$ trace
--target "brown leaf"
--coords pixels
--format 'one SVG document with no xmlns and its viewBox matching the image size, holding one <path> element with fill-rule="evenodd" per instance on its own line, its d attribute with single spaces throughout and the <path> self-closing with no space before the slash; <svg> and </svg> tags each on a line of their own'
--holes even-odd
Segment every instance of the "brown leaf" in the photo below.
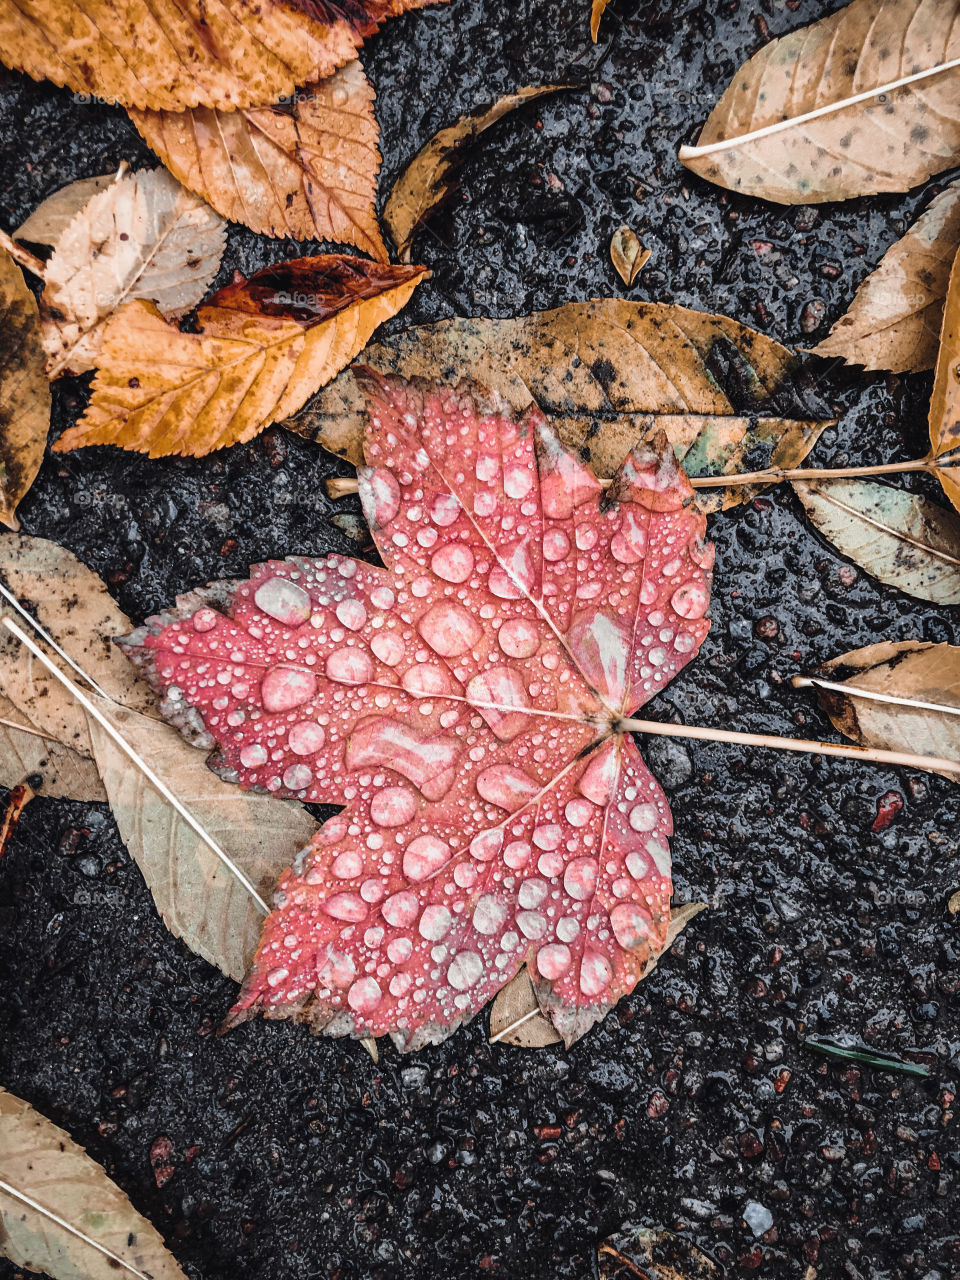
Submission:
<svg viewBox="0 0 960 1280">
<path fill-rule="evenodd" d="M 896 643 L 882 642 L 841 655 L 825 663 L 813 678 L 797 678 L 796 684 L 812 683 L 837 730 L 861 745 L 960 760 L 960 646 L 908 641 Z M 937 770 L 954 783 L 958 781 L 956 774 Z M 845 688 L 829 688 L 820 683 L 822 679 Z M 852 690 L 861 690 L 875 697 L 858 696 Z"/>
<path fill-rule="evenodd" d="M 628 1223 L 613 1235 L 602 1241 L 598 1248 L 598 1280 L 721 1280 L 724 1274 L 718 1264 L 687 1238 L 662 1229 L 634 1226 Z"/>
<path fill-rule="evenodd" d="M 951 503 L 960 512 L 960 252 L 955 258 L 949 280 L 941 332 L 941 338 L 929 415 L 929 431 L 931 443 L 931 457 L 939 463 L 935 473 Z"/>
<path fill-rule="evenodd" d="M 823 202 L 882 192 L 903 192 L 960 161 L 960 67 L 934 70 L 958 55 L 955 5 L 916 0 L 854 0 L 843 9 L 764 46 L 738 72 L 706 122 L 696 147 L 681 147 L 678 159 L 695 173 L 722 186 L 784 204 Z M 933 73 L 906 84 L 908 78 L 927 72 Z"/>
<path fill-rule="evenodd" d="M 535 403 L 549 416 L 566 445 L 583 448 L 598 476 L 611 476 L 637 441 L 664 429 L 691 476 L 743 470 L 742 459 L 759 444 L 771 449 L 770 466 L 797 466 L 829 423 L 826 407 L 810 395 L 799 360 L 773 340 L 730 319 L 668 305 L 601 299 L 509 320 L 454 319 L 408 330 L 365 349 L 362 363 L 408 377 L 469 378 L 499 393 L 519 412 Z M 357 465 L 365 420 L 365 399 L 349 369 L 287 426 Z M 707 512 L 734 506 L 753 497 L 760 485 L 698 491 L 698 505 Z"/>
<path fill-rule="evenodd" d="M 610 255 L 612 263 L 625 284 L 631 285 L 651 255 L 651 251 L 644 248 L 636 235 L 629 226 L 623 225 L 614 232 L 610 246 Z"/>
<path fill-rule="evenodd" d="M 41 794 L 46 797 L 64 798 L 94 802 L 107 800 L 96 765 L 90 757 L 42 734 L 5 694 L 0 694 L 0 786 L 11 788 L 22 778 L 38 775 L 42 778 Z"/>
<path fill-rule="evenodd" d="M 254 438 L 266 425 L 299 409 L 306 399 L 361 351 L 378 325 L 401 309 L 426 273 L 425 268 L 380 264 L 341 255 L 322 255 L 280 263 L 219 291 L 197 313 L 199 333 L 183 333 L 165 322 L 152 304 L 143 301 L 127 304 L 107 325 L 92 399 L 84 417 L 53 446 L 58 452 L 93 444 L 114 444 L 155 457 L 169 455 L 202 456 L 214 450 Z"/>
<path fill-rule="evenodd" d="M 92 197 L 116 181 L 117 173 L 79 179 L 55 191 L 38 205 L 26 220 L 13 234 L 18 240 L 46 246 L 52 249 L 71 221 Z"/>
<path fill-rule="evenodd" d="M 387 18 L 437 2 L 433 0 L 352 0 L 349 5 L 326 0 L 233 0 L 229 5 L 212 6 L 205 0 L 158 0 L 148 5 L 131 0 L 96 0 L 67 8 L 61 0 L 32 0 L 29 5 L 0 0 L 0 57 L 8 65 L 39 79 L 46 78 L 79 92 L 129 107 L 181 110 L 200 105 L 226 110 L 265 105 L 293 92 L 297 86 L 326 77 L 353 58 L 365 38 L 373 34 Z"/>
<path fill-rule="evenodd" d="M 466 151 L 476 138 L 506 115 L 532 100 L 570 88 L 565 85 L 531 85 L 502 97 L 490 106 L 461 116 L 455 123 L 442 129 L 421 149 L 395 183 L 384 208 L 383 220 L 396 246 L 401 261 L 409 262 L 414 234 L 418 228 L 451 194 L 454 175 L 465 158 Z"/>
<path fill-rule="evenodd" d="M 162 169 L 123 174 L 84 205 L 61 235 L 46 266 L 41 304 L 42 336 L 48 356 L 47 373 L 51 377 L 88 370 L 96 366 L 107 320 L 124 304 L 135 299 L 152 299 L 163 316 L 177 319 L 199 303 L 218 270 L 226 241 L 226 223 L 206 204 Z"/>
<path fill-rule="evenodd" d="M 902 239 L 887 251 L 877 268 L 863 281 L 846 313 L 832 327 L 829 335 L 812 350 L 823 357 L 841 357 L 849 363 L 896 372 L 916 372 L 935 366 L 944 303 L 951 268 L 960 240 L 960 181 L 956 181 L 935 198 Z"/>
<path fill-rule="evenodd" d="M 592 6 L 590 26 L 592 42 L 597 43 L 601 19 L 611 0 L 592 0 Z"/>
<path fill-rule="evenodd" d="M 180 182 L 198 194 L 223 215 L 261 234 L 347 243 L 385 262 L 388 256 L 379 231 L 374 207 L 380 159 L 373 90 L 358 61 L 353 61 L 330 77 L 296 92 L 291 99 L 275 105 L 230 112 L 201 107 L 185 112 L 131 110 L 130 115 L 144 138 Z"/>
<path fill-rule="evenodd" d="M 490 1042 L 501 1042 L 524 1048 L 537 1048 L 561 1042 L 561 1038 L 541 1009 L 530 977 L 525 966 L 498 994 L 491 1006 L 489 1038 Z M 664 949 L 668 949 L 690 921 L 709 905 L 705 903 L 688 903 L 671 910 Z M 639 980 L 649 976 L 662 956 L 662 951 L 650 959 Z"/>
<path fill-rule="evenodd" d="M 15 530 L 19 525 L 14 510 L 32 484 L 41 464 L 50 422 L 51 400 L 49 385 L 45 375 L 38 308 L 20 269 L 5 250 L 0 249 L 0 522 Z"/>
<path fill-rule="evenodd" d="M 33 1203 L 28 1204 L 0 1189 L 0 1250 L 17 1266 L 71 1280 L 123 1280 L 127 1277 L 156 1280 L 186 1280 L 156 1229 L 133 1208 L 125 1194 L 113 1183 L 100 1166 L 62 1130 L 14 1095 L 0 1089 L 0 1179 Z"/>
</svg>

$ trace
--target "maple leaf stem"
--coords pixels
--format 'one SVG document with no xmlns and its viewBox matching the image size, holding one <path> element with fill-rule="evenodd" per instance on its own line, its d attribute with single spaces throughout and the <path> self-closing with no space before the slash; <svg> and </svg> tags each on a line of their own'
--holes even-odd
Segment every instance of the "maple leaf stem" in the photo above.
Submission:
<svg viewBox="0 0 960 1280">
<path fill-rule="evenodd" d="M 44 667 L 80 704 L 159 793 L 247 890 L 265 914 L 269 914 L 269 907 L 245 874 L 211 837 L 171 790 L 130 745 L 108 718 L 85 693 L 66 676 L 25 632 L 10 617 L 3 617 L 3 626 L 14 635 Z"/>
<path fill-rule="evenodd" d="M 6 250 L 19 265 L 33 274 L 43 280 L 45 276 L 46 266 L 42 260 L 21 245 L 5 232 L 0 229 L 0 247 Z"/>
<path fill-rule="evenodd" d="M 695 488 L 711 488 L 743 484 L 766 483 L 787 480 L 827 480 L 901 473 L 935 469 L 937 462 L 928 458 L 870 466 L 829 469 L 813 468 L 769 468 L 752 472 L 713 476 L 690 477 L 690 483 Z"/>
<path fill-rule="evenodd" d="M 628 731 L 658 736 L 677 737 L 729 743 L 773 749 L 858 759 L 935 771 L 946 771 L 956 774 L 960 781 L 960 761 L 901 752 L 769 735 L 755 734 L 697 726 L 680 725 L 636 719 L 623 719 L 615 726 L 620 731 Z"/>
</svg>

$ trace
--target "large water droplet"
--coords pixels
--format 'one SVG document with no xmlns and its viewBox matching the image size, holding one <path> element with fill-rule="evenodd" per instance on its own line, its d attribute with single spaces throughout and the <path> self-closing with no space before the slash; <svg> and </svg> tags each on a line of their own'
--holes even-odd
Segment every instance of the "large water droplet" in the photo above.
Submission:
<svg viewBox="0 0 960 1280">
<path fill-rule="evenodd" d="M 509 812 L 513 812 L 521 807 L 541 790 L 540 785 L 521 769 L 508 765 L 499 764 L 490 767 L 479 774 L 476 780 L 477 791 L 481 798 Z"/>
<path fill-rule="evenodd" d="M 326 674 L 328 678 L 339 683 L 350 684 L 365 684 L 373 678 L 375 668 L 369 653 L 364 649 L 356 647 L 343 647 L 332 652 L 328 657 L 326 663 Z"/>
<path fill-rule="evenodd" d="M 461 583 L 468 579 L 473 570 L 475 558 L 471 549 L 464 544 L 451 543 L 440 547 L 431 557 L 431 569 L 439 578 L 451 583 Z"/>
<path fill-rule="evenodd" d="M 426 835 L 417 838 L 410 843 L 404 853 L 402 866 L 404 874 L 413 882 L 418 883 L 428 878 L 445 865 L 453 854 L 450 847 L 438 838 L 430 835 Z"/>
<path fill-rule="evenodd" d="M 283 775 L 283 786 L 289 790 L 298 791 L 307 788 L 313 780 L 313 771 L 304 764 L 297 763 L 287 767 Z"/>
<path fill-rule="evenodd" d="M 400 662 L 404 655 L 405 649 L 402 640 L 393 632 L 380 631 L 376 633 L 370 641 L 370 647 L 377 658 L 387 666 L 394 667 Z"/>
<path fill-rule="evenodd" d="M 320 725 L 312 721 L 305 720 L 297 723 L 290 728 L 288 735 L 288 744 L 291 751 L 295 754 L 304 756 L 314 754 L 323 747 L 325 740 L 325 731 Z"/>
<path fill-rule="evenodd" d="M 532 656 L 538 649 L 540 642 L 539 630 L 532 620 L 517 618 L 506 621 L 500 628 L 497 634 L 498 643 L 501 649 L 507 656 L 522 659 Z"/>
<path fill-rule="evenodd" d="M 380 1004 L 383 998 L 382 990 L 376 980 L 370 977 L 358 979 L 350 988 L 347 997 L 347 1002 L 357 1013 L 369 1013 L 375 1010 Z"/>
<path fill-rule="evenodd" d="M 268 671 L 262 680 L 260 693 L 264 708 L 270 712 L 281 712 L 293 709 L 314 697 L 317 690 L 317 678 L 312 672 L 291 667 L 279 666 Z"/>
<path fill-rule="evenodd" d="M 240 763 L 246 768 L 254 769 L 266 763 L 268 758 L 268 754 L 264 747 L 258 743 L 245 745 L 241 750 L 239 754 Z"/>
<path fill-rule="evenodd" d="M 418 622 L 417 629 L 426 643 L 442 657 L 453 657 L 461 655 L 474 647 L 482 636 L 482 628 L 473 615 L 460 605 L 449 601 L 443 601 L 432 606 Z"/>
<path fill-rule="evenodd" d="M 310 618 L 312 610 L 309 594 L 303 588 L 282 577 L 273 577 L 258 585 L 254 595 L 254 601 L 261 610 L 285 625 L 292 627 L 300 626 Z"/>
<path fill-rule="evenodd" d="M 571 954 L 569 948 L 562 944 L 549 944 L 540 948 L 536 957 L 536 964 L 541 976 L 548 980 L 556 980 L 566 972 L 571 962 Z"/>
<path fill-rule="evenodd" d="M 451 986 L 460 991 L 466 990 L 477 983 L 483 975 L 483 963 L 481 957 L 473 952 L 466 951 L 456 954 L 447 971 L 447 978 Z"/>
<path fill-rule="evenodd" d="M 564 873 L 564 888 L 568 895 L 578 901 L 585 901 L 591 899 L 596 892 L 599 868 L 596 860 L 589 858 L 577 858 L 567 864 Z"/>
<path fill-rule="evenodd" d="M 520 911 L 516 917 L 516 922 L 524 936 L 531 940 L 538 940 L 546 934 L 547 923 L 544 917 L 537 912 L 531 911 Z"/>
<path fill-rule="evenodd" d="M 652 831 L 656 828 L 658 821 L 658 812 L 656 806 L 651 803 L 644 803 L 633 806 L 629 815 L 629 824 L 635 831 L 646 832 Z"/>
<path fill-rule="evenodd" d="M 353 922 L 359 922 L 365 919 L 369 913 L 369 907 L 358 895 L 351 892 L 343 892 L 332 895 L 320 904 L 322 912 L 336 919 Z"/>
<path fill-rule="evenodd" d="M 386 899 L 381 906 L 381 914 L 388 924 L 394 927 L 407 927 L 415 921 L 419 912 L 419 902 L 416 894 L 411 891 L 403 890 Z"/>
<path fill-rule="evenodd" d="M 340 601 L 335 610 L 338 621 L 349 630 L 358 631 L 362 628 L 367 618 L 366 609 L 362 601 L 353 598 Z"/>
<path fill-rule="evenodd" d="M 472 921 L 473 927 L 480 933 L 484 935 L 492 935 L 497 933 L 507 918 L 508 910 L 505 904 L 497 898 L 491 895 L 482 895 L 477 902 Z"/>
<path fill-rule="evenodd" d="M 592 998 L 598 996 L 609 986 L 613 976 L 613 967 L 604 955 L 593 950 L 586 950 L 582 959 L 580 973 L 580 988 L 583 994 Z"/>
<path fill-rule="evenodd" d="M 383 528 L 395 518 L 399 510 L 401 497 L 400 487 L 394 475 L 385 468 L 363 468 L 358 469 L 358 489 L 365 518 L 372 529 Z"/>
<path fill-rule="evenodd" d="M 449 931 L 453 922 L 453 917 L 446 907 L 438 904 L 430 904 L 424 910 L 420 920 L 419 929 L 421 936 L 430 941 L 440 941 Z"/>
<path fill-rule="evenodd" d="M 653 934 L 649 914 L 635 903 L 621 903 L 610 912 L 610 920 L 614 935 L 621 946 L 627 949 L 633 949 L 653 942 Z"/>
<path fill-rule="evenodd" d="M 698 583 L 687 583 L 676 590 L 671 597 L 671 606 L 679 616 L 689 620 L 699 619 L 705 614 L 709 601 L 708 594 L 704 586 Z"/>
<path fill-rule="evenodd" d="M 417 805 L 415 797 L 407 788 L 396 786 L 383 788 L 373 796 L 370 806 L 370 814 L 372 821 L 381 827 L 392 828 L 401 826 L 412 820 L 416 812 Z"/>
</svg>

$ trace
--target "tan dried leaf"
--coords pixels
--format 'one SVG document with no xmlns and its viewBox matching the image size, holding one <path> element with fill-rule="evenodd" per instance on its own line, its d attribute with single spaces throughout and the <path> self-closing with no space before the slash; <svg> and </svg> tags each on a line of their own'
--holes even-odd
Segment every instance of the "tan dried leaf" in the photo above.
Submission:
<svg viewBox="0 0 960 1280">
<path fill-rule="evenodd" d="M 929 431 L 931 443 L 931 458 L 938 463 L 935 473 L 951 503 L 960 512 L 960 251 L 955 257 L 949 280 L 941 332 L 941 338 L 929 415 Z"/>
<path fill-rule="evenodd" d="M 955 3 L 931 3 L 927 0 L 855 0 L 839 11 L 766 45 L 740 68 L 707 121 L 695 147 L 681 147 L 678 159 L 698 175 L 727 188 L 786 204 L 823 202 L 882 192 L 903 192 L 960 161 L 960 20 Z"/>
<path fill-rule="evenodd" d="M 94 802 L 107 799 L 96 765 L 92 759 L 43 735 L 7 696 L 0 694 L 0 786 L 10 789 L 27 776 L 38 775 L 44 780 L 39 792 L 44 796 Z"/>
<path fill-rule="evenodd" d="M 633 230 L 628 225 L 622 225 L 613 234 L 610 246 L 610 256 L 614 267 L 625 284 L 632 285 L 640 271 L 650 258 L 651 251 L 644 248 Z"/>
<path fill-rule="evenodd" d="M 942 605 L 960 604 L 960 516 L 923 497 L 873 481 L 843 479 L 834 481 L 813 483 L 794 481 L 793 486 L 810 519 L 822 535 L 874 577 L 909 594 Z"/>
<path fill-rule="evenodd" d="M 798 466 L 829 422 L 827 408 L 811 395 L 798 359 L 775 341 L 728 318 L 668 305 L 601 299 L 509 320 L 454 319 L 408 330 L 365 349 L 361 360 L 379 371 L 451 381 L 470 379 L 499 393 L 519 413 L 535 402 L 547 414 L 566 445 L 583 448 L 598 476 L 612 476 L 637 441 L 665 430 L 689 476 L 743 471 L 742 459 L 756 446 L 767 446 L 770 466 Z M 366 416 L 365 397 L 348 369 L 287 426 L 358 465 L 360 448 Z M 760 487 L 736 486 L 698 491 L 697 504 L 708 513 L 752 499 Z"/>
<path fill-rule="evenodd" d="M 909 641 L 897 643 L 883 642 L 849 652 L 827 662 L 811 680 L 833 724 L 842 734 L 863 746 L 905 751 L 960 761 L 960 646 Z M 943 777 L 958 783 L 958 775 L 938 770 Z M 820 683 L 821 679 L 844 688 L 829 688 Z M 809 683 L 804 677 L 796 683 Z"/>
<path fill-rule="evenodd" d="M 377 144 L 379 133 L 373 107 L 375 94 L 358 61 L 353 61 L 325 80 L 308 85 L 280 104 L 231 112 L 199 107 L 187 112 L 131 110 L 130 115 L 143 137 L 179 181 L 202 197 L 222 215 L 261 234 L 347 243 L 385 262 L 388 257 L 376 219 L 375 202 L 380 156 Z"/>
<path fill-rule="evenodd" d="M 94 444 L 114 444 L 155 457 L 170 455 L 201 456 L 225 446 L 250 440 L 272 422 L 296 411 L 316 389 L 332 378 L 362 350 L 377 326 L 402 308 L 426 273 L 425 268 L 374 263 L 356 257 L 322 255 L 278 264 L 217 292 L 198 312 L 199 333 L 183 333 L 165 322 L 152 304 L 141 301 L 128 304 L 107 323 L 92 400 L 83 418 L 53 446 L 57 452 Z"/>
<path fill-rule="evenodd" d="M 914 372 L 932 368 L 936 361 L 940 329 L 951 266 L 960 243 L 960 181 L 954 182 L 935 198 L 902 239 L 887 251 L 877 268 L 863 281 L 846 313 L 832 326 L 829 335 L 812 350 L 823 357 L 842 357 L 847 363 L 896 372 Z"/>
<path fill-rule="evenodd" d="M 42 461 L 50 422 L 51 400 L 49 385 L 44 371 L 38 308 L 20 269 L 5 250 L 0 249 L 0 522 L 15 530 L 19 525 L 14 510 L 33 483 Z"/>
<path fill-rule="evenodd" d="M 107 320 L 123 305 L 135 299 L 152 299 L 163 316 L 177 319 L 199 303 L 217 272 L 226 242 L 226 223 L 205 203 L 162 169 L 126 173 L 90 199 L 60 236 L 45 271 L 41 308 L 44 347 L 48 353 L 47 373 L 51 377 L 88 370 L 96 366 Z"/>
<path fill-rule="evenodd" d="M 465 153 L 475 139 L 505 116 L 530 101 L 572 87 L 564 85 L 531 85 L 502 97 L 490 106 L 461 116 L 455 123 L 440 130 L 421 149 L 395 183 L 384 208 L 383 220 L 395 244 L 401 261 L 409 262 L 414 234 L 418 228 L 452 193 L 455 173 L 465 158 Z"/>
<path fill-rule="evenodd" d="M 58 0 L 0 0 L 0 57 L 8 66 L 87 94 L 129 107 L 181 110 L 201 105 L 227 110 L 267 104 L 293 92 L 297 86 L 326 77 L 353 58 L 366 37 L 372 35 L 384 20 L 439 0 L 353 0 L 348 7 L 328 0 L 288 3 L 283 0 L 235 0 L 229 5 L 212 6 L 205 0 L 156 0 L 148 5 L 135 0 L 93 0 L 67 8 Z"/>
<path fill-rule="evenodd" d="M 46 1274 L 56 1280 L 123 1280 L 127 1276 L 143 1280 L 186 1280 L 155 1228 L 135 1210 L 124 1193 L 110 1180 L 102 1168 L 62 1130 L 12 1094 L 0 1089 L 0 1180 L 27 1199 L 28 1203 L 0 1188 L 0 1250 L 15 1266 Z"/>
<path fill-rule="evenodd" d="M 93 196 L 112 184 L 118 175 L 112 173 L 104 175 L 79 179 L 55 191 L 38 205 L 22 225 L 13 233 L 16 239 L 34 244 L 44 245 L 52 249 L 71 221 Z"/>
</svg>

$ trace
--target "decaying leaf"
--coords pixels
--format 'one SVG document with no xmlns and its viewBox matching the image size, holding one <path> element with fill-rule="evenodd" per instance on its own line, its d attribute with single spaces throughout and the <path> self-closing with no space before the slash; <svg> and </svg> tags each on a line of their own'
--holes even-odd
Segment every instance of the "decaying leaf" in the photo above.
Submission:
<svg viewBox="0 0 960 1280">
<path fill-rule="evenodd" d="M 935 473 L 952 505 L 960 512 L 960 253 L 958 251 L 951 271 L 944 310 L 939 351 L 929 414 L 929 431 L 931 443 L 930 459 L 937 462 Z"/>
<path fill-rule="evenodd" d="M 258 565 L 249 581 L 220 583 L 134 634 L 125 646 L 166 699 L 177 689 L 175 723 L 200 717 L 219 749 L 214 766 L 243 785 L 312 802 L 347 803 L 285 875 L 232 1019 L 293 1016 L 333 1035 L 393 1035 L 404 1050 L 442 1039 L 474 1014 L 526 963 L 541 1006 L 569 1045 L 632 988 L 667 939 L 670 809 L 630 736 L 617 728 L 629 709 L 650 699 L 693 657 L 706 632 L 712 547 L 704 543 L 705 517 L 686 508 L 693 492 L 666 444 L 634 450 L 606 495 L 592 473 L 565 450 L 535 407 L 519 421 L 481 391 L 382 378 L 368 371 L 365 383 L 371 402 L 360 497 L 385 569 L 335 555 Z"/>
<path fill-rule="evenodd" d="M 107 797 L 95 763 L 91 758 L 42 734 L 8 697 L 0 693 L 0 786 L 10 789 L 21 779 L 36 776 L 42 779 L 41 794 L 46 797 L 63 798 L 93 802 L 105 801 Z"/>
<path fill-rule="evenodd" d="M 592 6 L 590 26 L 591 36 L 593 43 L 597 43 L 601 19 L 611 0 L 592 0 Z"/>
<path fill-rule="evenodd" d="M 26 220 L 13 234 L 18 240 L 48 247 L 52 249 L 75 216 L 96 194 L 112 184 L 117 178 L 117 173 L 78 179 L 55 191 L 38 205 Z"/>
<path fill-rule="evenodd" d="M 184 333 L 164 321 L 153 304 L 141 301 L 127 304 L 107 322 L 91 403 L 79 423 L 65 432 L 52 448 L 61 451 L 94 444 L 114 444 L 155 457 L 170 455 L 201 456 L 225 446 L 250 440 L 270 423 L 298 410 L 311 394 L 351 361 L 364 347 L 377 326 L 401 309 L 426 273 L 425 268 L 374 263 L 358 258 L 332 254 L 297 259 L 269 267 L 216 293 L 197 313 L 198 333 Z"/>
<path fill-rule="evenodd" d="M 960 516 L 920 496 L 873 481 L 847 479 L 814 483 L 793 481 L 793 486 L 814 526 L 835 546 L 880 581 L 935 604 L 947 605 L 960 603 Z"/>
<path fill-rule="evenodd" d="M 644 248 L 636 235 L 629 226 L 623 225 L 614 232 L 610 246 L 610 255 L 612 263 L 625 284 L 632 285 L 638 274 L 651 256 L 651 251 Z"/>
<path fill-rule="evenodd" d="M 157 717 L 156 698 L 114 642 L 132 625 L 111 599 L 100 579 L 62 548 L 43 540 L 10 534 L 0 537 L 0 574 L 67 656 L 57 664 L 70 676 L 69 659 L 93 678 L 108 697 L 93 700 L 266 899 L 281 871 L 317 828 L 303 808 L 267 795 L 241 795 L 203 766 L 203 757 Z M 264 910 L 218 857 L 161 797 L 76 700 L 45 672 L 13 637 L 0 628 L 0 690 L 13 705 L 16 718 L 69 753 L 55 760 L 55 778 L 65 790 L 74 780 L 93 790 L 87 766 L 94 759 L 123 840 L 142 872 L 162 917 L 176 937 L 238 981 L 251 961 Z M 86 793 L 67 791 L 74 798 L 105 798 Z"/>
<path fill-rule="evenodd" d="M 375 202 L 380 159 L 373 88 L 356 60 L 323 81 L 309 84 L 278 104 L 235 111 L 198 107 L 186 112 L 132 110 L 130 114 L 141 134 L 178 180 L 223 215 L 262 234 L 347 243 L 385 262 L 388 256 L 376 221 Z"/>
<path fill-rule="evenodd" d="M 43 1273 L 55 1280 L 124 1280 L 125 1276 L 145 1280 L 186 1280 L 155 1228 L 134 1209 L 127 1197 L 96 1162 L 62 1130 L 14 1095 L 0 1089 L 0 1180 L 7 1186 L 0 1189 L 0 1251 L 16 1266 Z M 6 1188 L 14 1188 L 29 1204 Z"/>
<path fill-rule="evenodd" d="M 955 2 L 931 3 L 927 0 L 853 0 L 845 8 L 767 44 L 739 70 L 708 119 L 695 147 L 681 147 L 679 160 L 698 175 L 730 189 L 785 204 L 833 201 L 882 192 L 901 192 L 960 162 L 960 65 L 948 65 L 960 58 L 960 29 Z"/>
<path fill-rule="evenodd" d="M 601 299 L 507 320 L 454 319 L 408 330 L 365 349 L 362 360 L 377 370 L 456 383 L 466 377 L 499 393 L 519 413 L 535 403 L 548 415 L 566 446 L 583 450 L 597 476 L 611 477 L 636 442 L 664 430 L 690 476 L 747 470 L 759 456 L 762 465 L 797 466 L 831 421 L 800 361 L 777 342 L 730 319 L 669 305 Z M 364 396 L 349 369 L 287 426 L 357 465 L 360 461 L 366 410 Z M 697 504 L 705 513 L 730 507 L 752 498 L 762 485 L 698 491 Z"/>
<path fill-rule="evenodd" d="M 561 1042 L 561 1038 L 545 1015 L 541 1012 L 534 987 L 527 970 L 523 967 L 497 995 L 492 1005 L 490 1017 L 490 1043 L 501 1042 L 523 1048 L 537 1048 Z M 690 921 L 707 907 L 707 903 L 690 903 L 671 910 L 664 948 L 665 952 Z M 650 958 L 639 980 L 646 978 L 656 966 L 663 951 Z"/>
<path fill-rule="evenodd" d="M 384 208 L 383 220 L 396 246 L 400 260 L 409 263 L 413 238 L 417 229 L 452 193 L 454 175 L 464 159 L 466 151 L 476 138 L 506 115 L 532 100 L 571 87 L 562 85 L 531 85 L 502 97 L 489 107 L 461 116 L 453 125 L 443 128 L 421 149 L 395 183 Z"/>
<path fill-rule="evenodd" d="M 123 174 L 82 207 L 59 238 L 45 269 L 41 309 L 43 343 L 49 357 L 47 368 L 48 376 L 86 371 L 96 366 L 107 320 L 127 302 L 137 299 L 152 300 L 163 317 L 179 318 L 198 304 L 218 271 L 226 240 L 226 224 L 213 210 L 162 169 Z"/>
<path fill-rule="evenodd" d="M 841 655 L 824 664 L 812 679 L 819 698 L 837 729 L 862 746 L 901 750 L 960 760 L 960 646 L 909 641 L 879 643 Z M 958 776 L 944 771 L 941 775 L 956 783 Z M 808 683 L 803 677 L 797 683 Z"/>
<path fill-rule="evenodd" d="M 15 512 L 16 506 L 30 488 L 42 462 L 50 422 L 51 400 L 49 385 L 45 375 L 38 308 L 20 269 L 5 250 L 0 249 L 0 522 L 14 529 L 19 527 Z"/>
<path fill-rule="evenodd" d="M 902 239 L 887 251 L 877 268 L 861 284 L 847 312 L 832 327 L 828 336 L 812 350 L 823 357 L 838 357 L 873 371 L 913 372 L 932 368 L 936 361 L 943 310 L 952 263 L 960 245 L 960 181 L 954 182 L 935 198 Z"/>
<path fill-rule="evenodd" d="M 0 60 L 36 79 L 48 79 L 77 92 L 129 107 L 182 110 L 200 105 L 227 110 L 267 104 L 293 92 L 297 86 L 326 77 L 355 56 L 364 39 L 373 34 L 384 20 L 439 0 L 352 0 L 347 4 L 324 0 L 293 4 L 280 0 L 235 0 L 229 5 L 212 6 L 205 0 L 156 0 L 148 6 L 132 0 L 90 0 L 84 5 L 71 5 L 68 15 L 59 0 L 0 0 Z"/>
<path fill-rule="evenodd" d="M 12 788 L 0 821 L 0 861 L 4 857 L 12 841 L 18 824 L 24 810 L 31 800 L 35 797 L 35 793 L 29 782 L 23 780 L 14 784 Z"/>
<path fill-rule="evenodd" d="M 625 1224 L 618 1232 L 602 1241 L 598 1248 L 598 1273 L 601 1280 L 722 1280 L 723 1272 L 719 1266 L 690 1240 L 667 1230 Z"/>
</svg>

